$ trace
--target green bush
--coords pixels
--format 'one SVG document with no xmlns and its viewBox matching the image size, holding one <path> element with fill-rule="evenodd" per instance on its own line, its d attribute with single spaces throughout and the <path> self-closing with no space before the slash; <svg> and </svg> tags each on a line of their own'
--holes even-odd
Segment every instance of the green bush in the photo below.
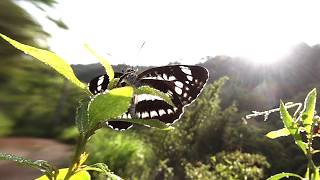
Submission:
<svg viewBox="0 0 320 180">
<path fill-rule="evenodd" d="M 196 163 L 196 165 L 189 163 L 185 164 L 185 168 L 187 179 L 197 180 L 198 179 L 204 180 L 215 179 L 227 179 L 225 180 L 234 179 L 245 179 L 256 180 L 263 179 L 265 169 L 271 167 L 264 156 L 256 154 L 243 153 L 239 151 L 229 153 L 223 152 L 219 153 L 215 156 L 212 156 L 210 160 L 211 160 L 210 164 L 204 164 L 200 162 Z"/>
<path fill-rule="evenodd" d="M 102 162 L 108 165 L 111 170 L 125 179 L 148 179 L 152 174 L 151 170 L 155 168 L 156 163 L 155 160 L 156 156 L 153 151 L 150 145 L 147 144 L 142 140 L 134 133 L 129 130 L 124 132 L 118 132 L 113 130 L 105 129 L 100 129 L 92 138 L 89 142 L 88 147 L 88 152 L 90 152 L 88 161 L 91 163 Z"/>
</svg>

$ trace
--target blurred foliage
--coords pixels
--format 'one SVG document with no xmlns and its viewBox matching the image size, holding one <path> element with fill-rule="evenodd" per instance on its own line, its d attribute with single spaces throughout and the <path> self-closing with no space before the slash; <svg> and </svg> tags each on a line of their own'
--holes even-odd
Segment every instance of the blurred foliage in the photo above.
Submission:
<svg viewBox="0 0 320 180">
<path fill-rule="evenodd" d="M 89 156 L 87 164 L 93 164 L 98 162 L 102 162 L 108 165 L 111 171 L 125 179 L 148 179 L 151 175 L 152 171 L 155 167 L 156 160 L 157 156 L 154 153 L 151 146 L 143 141 L 140 137 L 130 130 L 122 132 L 118 132 L 113 130 L 107 129 L 101 129 L 93 136 L 89 142 L 88 147 Z"/>
<path fill-rule="evenodd" d="M 0 137 L 3 136 L 4 136 L 8 135 L 12 133 L 13 126 L 13 122 L 8 118 L 1 112 L 0 113 Z"/>
<path fill-rule="evenodd" d="M 174 175 L 173 168 L 168 166 L 168 163 L 169 159 L 164 159 L 166 160 L 159 160 L 159 162 L 158 166 L 156 170 L 156 174 L 155 179 L 168 180 L 173 179 Z"/>
<path fill-rule="evenodd" d="M 253 154 L 243 153 L 239 151 L 232 152 L 230 153 L 223 152 L 224 151 L 210 158 L 210 164 L 205 164 L 198 162 L 194 165 L 190 163 L 185 164 L 185 168 L 187 179 L 198 180 L 202 180 L 219 179 L 223 180 L 236 179 L 245 179 L 256 180 L 263 179 L 265 175 L 264 170 L 270 167 L 270 165 L 264 156 L 257 154 Z"/>
<path fill-rule="evenodd" d="M 61 132 L 58 137 L 59 140 L 66 142 L 76 142 L 77 139 L 79 135 L 79 131 L 78 131 L 77 127 L 73 126 L 65 128 L 61 131 Z"/>
<path fill-rule="evenodd" d="M 76 97 L 79 97 L 79 91 L 62 78 L 60 77 L 49 68 L 42 64 L 31 60 L 31 58 L 20 52 L 1 39 L 0 42 L 0 83 L 2 88 L 0 90 L 0 107 L 4 117 L 12 123 L 14 131 L 12 131 L 14 135 L 30 135 L 46 137 L 55 135 L 62 130 L 64 126 L 69 125 L 73 122 L 73 115 L 75 111 L 73 107 L 76 102 Z M 39 47 L 40 41 L 43 47 L 46 38 L 49 35 L 43 31 L 38 23 L 34 21 L 30 15 L 23 9 L 16 4 L 11 0 L 0 0 L 0 32 L 9 36 L 21 42 L 37 47 Z M 37 3 L 41 2 L 51 6 L 54 1 L 38 0 Z"/>
</svg>

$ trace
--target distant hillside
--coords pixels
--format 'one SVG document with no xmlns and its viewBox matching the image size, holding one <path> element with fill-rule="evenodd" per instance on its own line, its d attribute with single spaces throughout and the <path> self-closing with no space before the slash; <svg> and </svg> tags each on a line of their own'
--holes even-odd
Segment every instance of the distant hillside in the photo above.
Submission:
<svg viewBox="0 0 320 180">
<path fill-rule="evenodd" d="M 228 76 L 230 79 L 226 85 L 223 92 L 223 104 L 226 105 L 234 101 L 235 101 L 239 104 L 239 108 L 244 110 L 265 109 L 278 105 L 280 98 L 286 100 L 297 100 L 301 101 L 308 91 L 315 87 L 319 87 L 320 77 L 318 74 L 320 67 L 320 46 L 315 46 L 311 47 L 306 44 L 300 44 L 293 49 L 292 53 L 285 58 L 275 63 L 268 65 L 258 65 L 244 59 L 226 56 L 206 57 L 206 62 L 198 64 L 205 67 L 210 71 L 210 82 L 211 82 L 223 76 Z M 99 64 L 92 64 L 88 65 L 72 65 L 76 73 L 80 79 L 88 83 L 92 78 L 104 73 L 103 67 Z M 120 72 L 128 67 L 128 66 L 122 64 L 114 66 L 115 70 Z M 140 66 L 133 68 L 137 68 L 141 71 L 151 67 L 144 67 Z"/>
</svg>

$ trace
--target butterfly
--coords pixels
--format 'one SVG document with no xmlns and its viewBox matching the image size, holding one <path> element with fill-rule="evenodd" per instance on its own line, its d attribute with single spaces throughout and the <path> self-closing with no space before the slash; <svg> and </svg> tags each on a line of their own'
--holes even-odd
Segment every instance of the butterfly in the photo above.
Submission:
<svg viewBox="0 0 320 180">
<path fill-rule="evenodd" d="M 208 79 L 209 75 L 208 70 L 204 67 L 192 65 L 169 65 L 149 69 L 139 74 L 134 69 L 127 69 L 124 73 L 115 72 L 115 78 L 119 78 L 116 87 L 131 86 L 136 87 L 145 86 L 149 86 L 167 94 L 171 99 L 174 105 L 173 107 L 162 99 L 160 97 L 148 94 L 138 94 L 133 97 L 132 104 L 128 111 L 119 118 L 120 120 L 106 122 L 108 126 L 116 130 L 125 130 L 132 127 L 132 123 L 123 121 L 120 119 L 156 119 L 168 124 L 174 124 L 182 115 L 185 107 L 191 104 L 199 95 L 203 89 Z M 107 90 L 109 82 L 109 75 L 104 74 L 92 79 L 89 83 L 89 89 L 91 93 L 95 95 L 103 92 Z"/>
</svg>

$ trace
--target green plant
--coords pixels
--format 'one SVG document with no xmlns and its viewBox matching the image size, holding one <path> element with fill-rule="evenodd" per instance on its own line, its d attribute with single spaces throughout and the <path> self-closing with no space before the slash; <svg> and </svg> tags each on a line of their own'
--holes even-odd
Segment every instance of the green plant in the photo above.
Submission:
<svg viewBox="0 0 320 180">
<path fill-rule="evenodd" d="M 108 129 L 100 129 L 92 138 L 88 144 L 88 152 L 90 152 L 90 156 L 88 159 L 89 163 L 103 162 L 107 164 L 111 170 L 122 177 L 126 179 L 147 179 L 152 175 L 152 171 L 155 167 L 155 159 L 156 157 L 150 144 L 143 141 L 134 131 L 128 130 L 123 132 L 119 132 Z"/>
<path fill-rule="evenodd" d="M 131 105 L 133 94 L 152 94 L 160 97 L 169 104 L 173 104 L 168 96 L 169 95 L 163 93 L 148 86 L 136 87 L 129 86 L 121 87 L 114 86 L 119 79 L 114 77 L 114 72 L 110 64 L 105 59 L 98 55 L 86 45 L 87 48 L 100 62 L 104 66 L 110 82 L 108 91 L 94 96 L 89 92 L 87 85 L 81 82 L 75 75 L 71 67 L 61 58 L 55 54 L 49 51 L 35 48 L 18 42 L 0 33 L 0 37 L 7 41 L 16 48 L 46 64 L 51 67 L 71 82 L 83 92 L 83 96 L 77 109 L 75 120 L 76 125 L 79 132 L 75 152 L 68 168 L 59 169 L 45 161 L 41 160 L 31 160 L 5 153 L 0 153 L 0 160 L 11 160 L 17 163 L 41 170 L 45 175 L 39 178 L 40 180 L 51 179 L 49 180 L 70 179 L 90 179 L 90 174 L 86 171 L 97 171 L 112 179 L 121 179 L 112 173 L 106 164 L 100 163 L 89 165 L 84 164 L 88 156 L 85 150 L 88 141 L 95 133 L 99 129 L 105 126 L 105 122 L 111 120 L 119 120 L 118 117 L 125 113 Z M 168 125 L 154 119 L 147 120 L 137 119 L 128 119 L 122 121 L 127 121 L 136 124 L 146 125 L 162 129 L 172 129 Z"/>
<path fill-rule="evenodd" d="M 304 177 L 294 173 L 280 173 L 272 176 L 267 180 L 276 180 L 288 177 L 290 176 L 293 177 L 306 180 L 320 180 L 319 171 L 320 166 L 319 166 L 314 159 L 315 154 L 319 153 L 320 150 L 316 149 L 314 145 L 316 139 L 319 135 L 319 116 L 317 115 L 315 110 L 316 106 L 316 98 L 317 94 L 316 89 L 311 90 L 305 99 L 304 106 L 300 103 L 292 103 L 290 102 L 285 104 L 280 100 L 280 108 L 270 110 L 262 112 L 253 111 L 253 114 L 247 115 L 247 119 L 254 117 L 264 115 L 266 120 L 269 114 L 275 112 L 280 111 L 280 115 L 283 123 L 284 124 L 284 128 L 274 131 L 267 133 L 266 136 L 273 139 L 285 136 L 292 136 L 296 145 L 298 146 L 301 151 L 305 156 L 308 162 L 306 169 L 307 169 Z M 287 109 L 292 108 L 297 107 L 292 116 Z M 300 108 L 303 106 L 303 109 Z"/>
<path fill-rule="evenodd" d="M 264 178 L 264 170 L 270 166 L 265 157 L 259 154 L 255 154 L 243 153 L 239 151 L 229 153 L 221 152 L 216 155 L 211 157 L 209 164 L 204 164 L 199 162 L 194 165 L 188 162 L 184 167 L 186 172 L 187 179 L 203 180 L 216 179 L 243 179 L 258 180 Z"/>
</svg>

